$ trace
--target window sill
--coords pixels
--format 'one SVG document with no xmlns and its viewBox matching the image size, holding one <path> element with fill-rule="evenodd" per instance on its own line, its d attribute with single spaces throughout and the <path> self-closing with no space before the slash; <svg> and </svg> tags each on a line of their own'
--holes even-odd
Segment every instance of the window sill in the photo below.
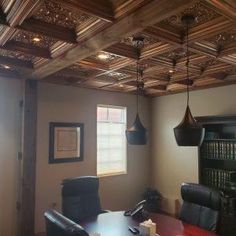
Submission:
<svg viewBox="0 0 236 236">
<path fill-rule="evenodd" d="M 100 178 L 101 176 L 101 178 L 105 177 L 109 177 L 122 175 L 126 175 L 127 173 L 127 171 L 122 172 L 110 173 L 102 174 L 98 174 L 96 175 Z"/>
</svg>

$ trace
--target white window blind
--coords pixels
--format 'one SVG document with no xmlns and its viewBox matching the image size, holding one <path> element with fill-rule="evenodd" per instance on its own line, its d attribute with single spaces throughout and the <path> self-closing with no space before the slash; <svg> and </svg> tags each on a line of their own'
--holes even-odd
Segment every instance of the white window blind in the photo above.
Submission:
<svg viewBox="0 0 236 236">
<path fill-rule="evenodd" d="M 126 157 L 126 145 L 127 147 L 125 134 L 126 126 L 126 108 L 124 107 L 107 106 L 103 105 L 99 105 L 97 108 L 97 175 L 110 175 L 122 173 L 126 173 L 126 168 L 127 164 Z"/>
</svg>

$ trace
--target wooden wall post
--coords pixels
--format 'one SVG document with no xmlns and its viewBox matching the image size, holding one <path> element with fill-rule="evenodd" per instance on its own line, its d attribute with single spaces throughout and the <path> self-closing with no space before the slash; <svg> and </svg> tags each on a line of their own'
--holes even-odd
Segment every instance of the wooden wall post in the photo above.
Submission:
<svg viewBox="0 0 236 236">
<path fill-rule="evenodd" d="M 22 189 L 21 196 L 20 219 L 20 236 L 34 236 L 35 200 L 35 190 L 36 168 L 36 141 L 37 119 L 37 81 L 31 80 L 25 80 L 24 95 L 23 120 L 23 144 L 22 167 Z"/>
</svg>

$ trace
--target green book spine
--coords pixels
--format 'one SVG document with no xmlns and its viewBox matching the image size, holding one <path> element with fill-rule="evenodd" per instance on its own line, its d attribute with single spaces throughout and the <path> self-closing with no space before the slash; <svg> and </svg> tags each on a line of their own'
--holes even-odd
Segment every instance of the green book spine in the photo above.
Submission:
<svg viewBox="0 0 236 236">
<path fill-rule="evenodd" d="M 232 140 L 230 143 L 230 159 L 233 160 L 234 160 L 234 143 Z"/>
<path fill-rule="evenodd" d="M 222 159 L 223 159 L 223 143 L 221 142 L 219 142 L 219 158 Z"/>
<path fill-rule="evenodd" d="M 219 143 L 217 140 L 215 143 L 215 158 L 218 159 L 219 159 L 219 151 L 218 153 L 219 147 Z"/>
<path fill-rule="evenodd" d="M 226 156 L 226 142 L 224 140 L 223 145 L 223 154 L 222 152 L 223 156 L 222 154 L 223 158 L 224 159 L 228 158 Z"/>
<path fill-rule="evenodd" d="M 234 158 L 232 159 L 236 160 L 236 141 L 234 141 Z"/>
</svg>

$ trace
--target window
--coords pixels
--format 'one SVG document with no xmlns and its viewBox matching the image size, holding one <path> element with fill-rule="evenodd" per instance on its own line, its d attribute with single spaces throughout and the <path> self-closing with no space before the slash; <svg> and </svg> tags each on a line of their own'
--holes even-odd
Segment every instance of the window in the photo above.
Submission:
<svg viewBox="0 0 236 236">
<path fill-rule="evenodd" d="M 97 108 L 97 175 L 111 175 L 115 174 L 126 173 L 126 145 L 127 147 L 125 134 L 126 126 L 126 107 L 117 107 L 113 106 L 99 105 Z"/>
</svg>

